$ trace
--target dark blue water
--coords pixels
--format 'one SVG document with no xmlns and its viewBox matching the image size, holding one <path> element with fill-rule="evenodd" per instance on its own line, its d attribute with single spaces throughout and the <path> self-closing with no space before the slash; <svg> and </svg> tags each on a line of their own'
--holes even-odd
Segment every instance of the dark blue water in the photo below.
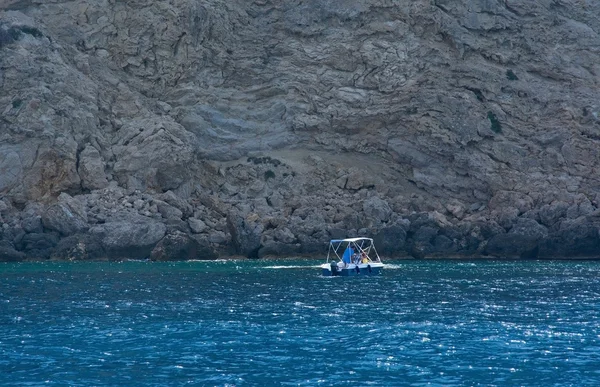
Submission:
<svg viewBox="0 0 600 387">
<path fill-rule="evenodd" d="M 373 386 L 554 385 L 600 385 L 600 262 L 518 262 L 398 261 L 378 277 L 353 278 L 321 277 L 318 262 L 283 260 L 169 263 L 46 263 L 0 264 L 0 385 L 145 386 L 184 385 L 213 386 L 324 385 Z"/>
</svg>

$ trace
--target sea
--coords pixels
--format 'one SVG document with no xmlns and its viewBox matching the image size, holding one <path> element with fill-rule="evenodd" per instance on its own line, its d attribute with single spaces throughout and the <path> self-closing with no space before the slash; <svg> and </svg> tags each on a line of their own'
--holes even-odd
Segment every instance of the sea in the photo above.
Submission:
<svg viewBox="0 0 600 387">
<path fill-rule="evenodd" d="M 57 262 L 0 264 L 0 386 L 596 386 L 600 385 L 600 261 L 499 261 L 409 260 L 390 261 L 380 276 L 348 277 L 321 277 L 318 261 L 302 259 L 237 260 L 164 263 L 148 262 Z"/>
</svg>

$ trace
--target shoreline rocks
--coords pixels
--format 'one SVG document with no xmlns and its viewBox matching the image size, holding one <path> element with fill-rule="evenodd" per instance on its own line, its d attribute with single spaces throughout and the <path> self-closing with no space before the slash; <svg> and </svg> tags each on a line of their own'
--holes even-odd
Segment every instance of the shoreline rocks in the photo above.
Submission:
<svg viewBox="0 0 600 387">
<path fill-rule="evenodd" d="M 354 194 L 335 206 L 336 195 L 327 200 L 320 196 L 310 196 L 299 205 L 294 197 L 290 204 L 276 208 L 260 202 L 213 200 L 210 209 L 203 204 L 208 202 L 195 192 L 186 200 L 171 192 L 158 194 L 130 192 L 116 185 L 73 197 L 63 192 L 54 202 L 27 207 L 21 211 L 3 201 L 0 261 L 65 260 L 106 260 L 147 259 L 155 261 L 190 260 L 205 260 L 234 257 L 258 258 L 300 256 L 323 258 L 329 239 L 362 236 L 373 237 L 380 254 L 386 258 L 553 259 L 600 259 L 600 212 L 593 203 L 574 196 L 572 205 L 565 202 L 552 208 L 581 208 L 583 203 L 584 210 L 554 212 L 561 215 L 547 216 L 550 205 L 535 207 L 527 205 L 523 212 L 510 217 L 502 216 L 493 203 L 488 210 L 456 216 L 456 200 L 452 205 L 439 207 L 445 211 L 398 213 L 392 209 L 398 207 L 394 200 L 379 198 L 373 190 L 362 199 Z M 518 200 L 514 207 L 506 204 L 500 208 L 517 208 Z M 162 200 L 166 198 L 177 207 Z"/>
</svg>

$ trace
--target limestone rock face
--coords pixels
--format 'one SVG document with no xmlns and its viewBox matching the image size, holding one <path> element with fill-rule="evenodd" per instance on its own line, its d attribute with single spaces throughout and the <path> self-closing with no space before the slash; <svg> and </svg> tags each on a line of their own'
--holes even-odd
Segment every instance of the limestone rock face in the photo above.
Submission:
<svg viewBox="0 0 600 387">
<path fill-rule="evenodd" d="M 96 246 L 111 259 L 129 252 L 146 258 L 167 233 L 202 239 L 217 253 L 227 255 L 318 254 L 330 236 L 378 235 L 389 255 L 434 256 L 595 256 L 600 198 L 598 191 L 600 32 L 600 1 L 382 0 L 313 0 L 284 2 L 271 0 L 72 1 L 0 0 L 0 195 L 7 208 L 0 209 L 1 245 L 44 258 L 61 251 L 74 257 L 91 257 L 76 246 Z M 48 243 L 47 233 L 59 233 L 59 244 Z M 63 194 L 80 203 L 81 212 L 74 209 Z M 148 238 L 134 230 L 139 218 Z M 76 239 L 90 228 L 91 242 Z M 126 235 L 118 237 L 107 225 L 113 224 Z M 45 211 L 29 211 L 36 204 Z"/>
</svg>

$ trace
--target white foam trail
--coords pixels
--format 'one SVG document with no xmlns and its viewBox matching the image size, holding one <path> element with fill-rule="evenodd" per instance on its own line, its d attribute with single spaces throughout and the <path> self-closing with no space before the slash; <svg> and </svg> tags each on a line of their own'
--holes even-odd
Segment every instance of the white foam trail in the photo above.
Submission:
<svg viewBox="0 0 600 387">
<path fill-rule="evenodd" d="M 191 260 L 181 261 L 182 262 L 190 262 L 213 263 L 225 263 L 243 261 L 240 259 L 216 259 L 212 260 L 200 259 L 189 259 Z"/>
<path fill-rule="evenodd" d="M 319 265 L 280 265 L 278 266 L 266 266 L 263 268 L 270 269 L 297 269 L 314 268 L 318 268 L 321 266 Z"/>
</svg>

